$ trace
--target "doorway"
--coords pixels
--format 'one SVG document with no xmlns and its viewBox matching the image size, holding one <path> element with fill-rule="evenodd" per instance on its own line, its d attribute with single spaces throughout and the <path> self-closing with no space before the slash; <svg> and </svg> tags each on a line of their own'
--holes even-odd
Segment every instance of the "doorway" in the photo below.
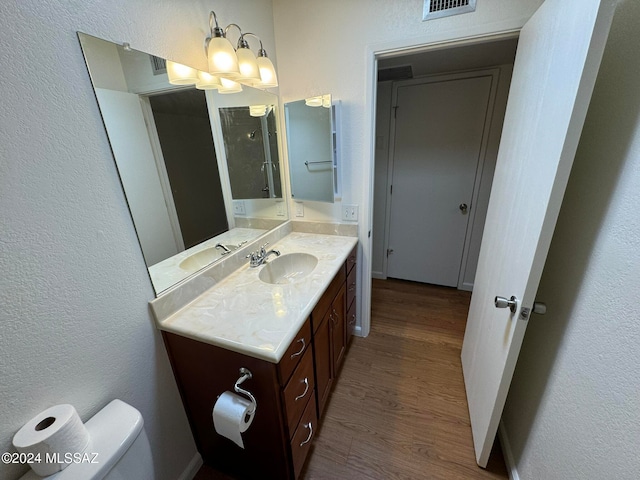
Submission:
<svg viewBox="0 0 640 480">
<path fill-rule="evenodd" d="M 377 279 L 396 278 L 472 290 L 491 187 L 517 43 L 516 37 L 485 43 L 383 59 L 378 64 L 378 81 L 374 191 L 372 277 Z"/>
</svg>

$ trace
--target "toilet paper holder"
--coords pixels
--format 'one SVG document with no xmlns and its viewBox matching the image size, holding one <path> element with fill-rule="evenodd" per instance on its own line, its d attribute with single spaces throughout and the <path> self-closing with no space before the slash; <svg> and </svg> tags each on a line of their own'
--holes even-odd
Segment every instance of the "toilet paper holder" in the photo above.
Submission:
<svg viewBox="0 0 640 480">
<path fill-rule="evenodd" d="M 239 371 L 241 375 L 235 383 L 234 388 L 235 392 L 247 396 L 251 400 L 252 404 L 251 409 L 247 413 L 247 415 L 251 415 L 255 413 L 257 406 L 257 402 L 255 398 L 251 392 L 240 387 L 241 384 L 245 381 L 252 378 L 252 374 L 250 370 L 242 366 Z"/>
</svg>

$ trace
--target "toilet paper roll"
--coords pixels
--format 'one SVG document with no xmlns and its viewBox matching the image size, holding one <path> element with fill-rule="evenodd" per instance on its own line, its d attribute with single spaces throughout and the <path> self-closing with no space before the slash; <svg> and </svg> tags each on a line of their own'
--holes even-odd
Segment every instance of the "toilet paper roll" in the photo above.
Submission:
<svg viewBox="0 0 640 480">
<path fill-rule="evenodd" d="M 251 424 L 255 415 L 255 411 L 249 414 L 249 412 L 253 406 L 252 401 L 228 391 L 226 391 L 219 397 L 214 406 L 212 413 L 214 427 L 217 433 L 233 441 L 242 448 L 244 447 L 241 433 L 245 432 Z"/>
<path fill-rule="evenodd" d="M 69 463 L 65 461 L 65 455 L 85 452 L 89 442 L 89 434 L 73 406 L 68 404 L 63 404 L 51 407 L 37 415 L 26 423 L 13 437 L 13 444 L 17 451 L 28 455 L 35 463 L 29 463 L 34 472 L 41 476 L 51 475 L 67 467 Z"/>
</svg>

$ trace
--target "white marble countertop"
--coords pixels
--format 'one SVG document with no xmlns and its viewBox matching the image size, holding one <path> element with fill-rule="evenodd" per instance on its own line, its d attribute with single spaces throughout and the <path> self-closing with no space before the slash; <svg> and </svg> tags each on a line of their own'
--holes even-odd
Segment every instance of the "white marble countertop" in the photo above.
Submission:
<svg viewBox="0 0 640 480">
<path fill-rule="evenodd" d="M 191 303 L 159 323 L 160 329 L 271 362 L 278 363 L 296 334 L 357 242 L 357 238 L 331 235 L 324 235 L 292 232 L 274 245 L 268 246 L 280 251 L 282 255 L 298 252 L 310 253 L 318 258 L 318 264 L 309 275 L 291 284 L 278 285 L 268 284 L 260 280 L 258 276 L 262 267 L 250 268 L 248 263 L 205 292 Z"/>
</svg>

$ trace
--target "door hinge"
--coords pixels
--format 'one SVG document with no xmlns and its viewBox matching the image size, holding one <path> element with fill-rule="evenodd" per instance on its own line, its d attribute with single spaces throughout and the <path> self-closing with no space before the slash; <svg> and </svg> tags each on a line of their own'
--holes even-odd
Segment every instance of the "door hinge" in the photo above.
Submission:
<svg viewBox="0 0 640 480">
<path fill-rule="evenodd" d="M 386 253 L 387 257 L 394 252 L 394 250 L 390 248 L 386 250 Z"/>
<path fill-rule="evenodd" d="M 390 195 L 392 195 L 393 189 L 393 185 L 391 185 L 390 188 Z"/>
<path fill-rule="evenodd" d="M 394 110 L 394 119 L 397 119 L 397 111 L 399 107 L 400 106 L 396 106 L 392 107 Z"/>
</svg>

